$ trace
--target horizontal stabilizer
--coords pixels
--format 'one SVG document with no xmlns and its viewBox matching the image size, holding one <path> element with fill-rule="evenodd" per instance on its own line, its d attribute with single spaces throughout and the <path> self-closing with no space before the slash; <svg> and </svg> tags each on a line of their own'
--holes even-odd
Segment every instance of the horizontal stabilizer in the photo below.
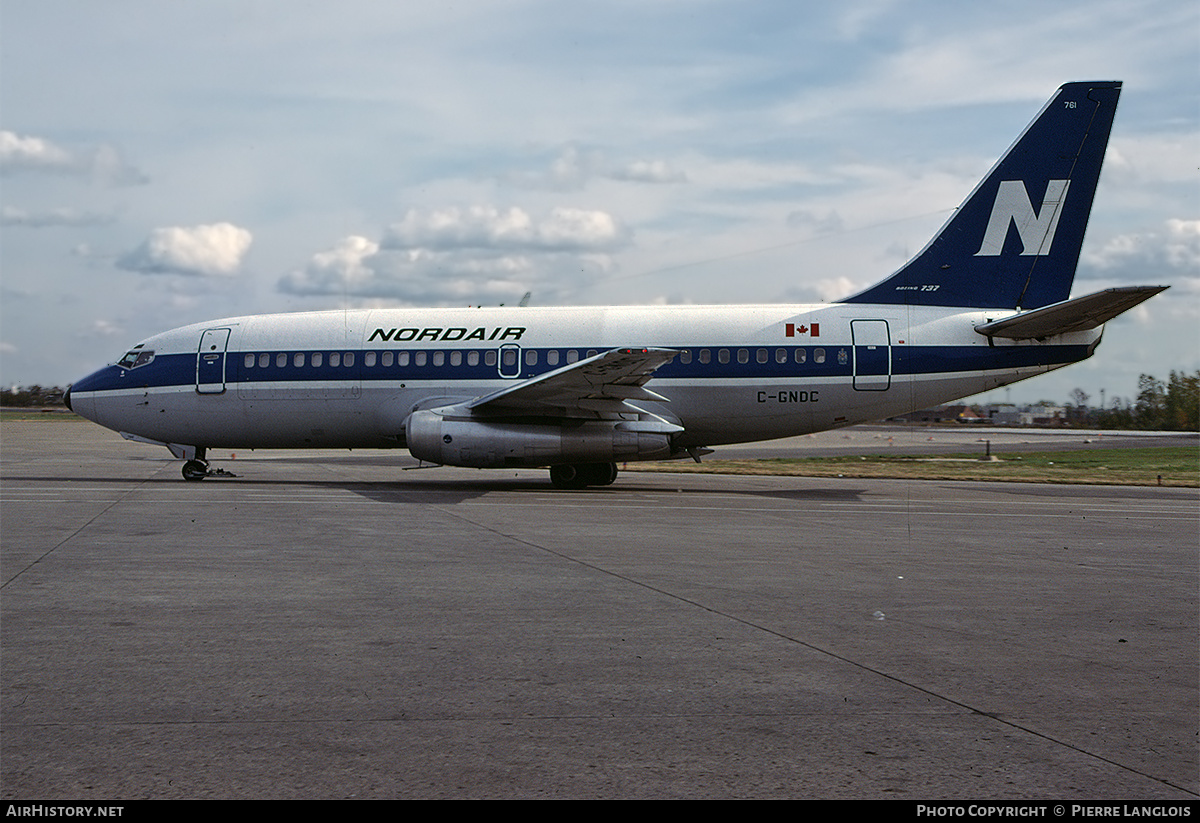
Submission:
<svg viewBox="0 0 1200 823">
<path fill-rule="evenodd" d="M 975 331 L 988 337 L 999 337 L 1015 339 L 1041 339 L 1056 335 L 1093 329 L 1165 290 L 1168 286 L 1135 286 L 1109 289 L 1086 296 L 1047 306 L 1010 317 L 976 326 Z"/>
</svg>

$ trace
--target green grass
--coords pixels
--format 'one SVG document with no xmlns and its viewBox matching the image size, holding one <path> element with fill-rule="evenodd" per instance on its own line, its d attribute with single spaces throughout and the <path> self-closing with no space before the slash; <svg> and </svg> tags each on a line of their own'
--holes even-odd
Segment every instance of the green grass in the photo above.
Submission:
<svg viewBox="0 0 1200 823">
<path fill-rule="evenodd" d="M 0 411 L 0 422 L 31 420 L 85 420 L 64 407 L 41 408 L 37 407 L 2 407 Z"/>
<path fill-rule="evenodd" d="M 808 458 L 773 458 L 753 460 L 708 460 L 698 465 L 691 461 L 627 464 L 627 470 L 832 477 L 853 477 L 952 480 L 985 480 L 1019 482 L 1200 487 L 1200 448 L 1190 447 L 1109 449 L 1105 448 L 1000 454 L 992 461 L 980 460 L 978 454 L 960 454 L 917 456 L 873 455 Z"/>
</svg>

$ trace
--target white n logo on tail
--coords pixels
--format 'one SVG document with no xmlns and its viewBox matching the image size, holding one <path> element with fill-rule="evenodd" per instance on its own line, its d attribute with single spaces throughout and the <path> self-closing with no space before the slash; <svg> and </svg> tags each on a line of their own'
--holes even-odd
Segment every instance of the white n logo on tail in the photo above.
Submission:
<svg viewBox="0 0 1200 823">
<path fill-rule="evenodd" d="M 1023 247 L 1022 256 L 1049 254 L 1070 180 L 1049 180 L 1040 213 L 1034 213 L 1024 181 L 1001 181 L 981 247 L 975 256 L 1000 256 L 1011 223 L 1015 222 Z"/>
</svg>

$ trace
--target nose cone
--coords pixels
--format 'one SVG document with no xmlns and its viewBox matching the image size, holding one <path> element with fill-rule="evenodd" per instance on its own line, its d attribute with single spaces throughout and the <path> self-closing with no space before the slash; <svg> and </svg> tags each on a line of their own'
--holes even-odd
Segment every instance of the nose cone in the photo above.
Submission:
<svg viewBox="0 0 1200 823">
<path fill-rule="evenodd" d="M 73 412 L 97 423 L 96 398 L 96 392 L 119 387 L 118 378 L 114 373 L 120 370 L 110 366 L 91 374 L 73 383 L 64 395 L 64 402 Z"/>
</svg>

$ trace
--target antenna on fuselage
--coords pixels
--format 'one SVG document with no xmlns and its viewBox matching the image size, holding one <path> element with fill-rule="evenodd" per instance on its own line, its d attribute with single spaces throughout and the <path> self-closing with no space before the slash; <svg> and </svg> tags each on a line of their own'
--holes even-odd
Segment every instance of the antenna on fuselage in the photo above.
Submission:
<svg viewBox="0 0 1200 823">
<path fill-rule="evenodd" d="M 528 304 L 531 296 L 531 292 L 526 292 L 523 297 L 519 303 L 519 307 L 526 307 Z M 506 304 L 502 303 L 498 305 L 502 307 Z"/>
</svg>

